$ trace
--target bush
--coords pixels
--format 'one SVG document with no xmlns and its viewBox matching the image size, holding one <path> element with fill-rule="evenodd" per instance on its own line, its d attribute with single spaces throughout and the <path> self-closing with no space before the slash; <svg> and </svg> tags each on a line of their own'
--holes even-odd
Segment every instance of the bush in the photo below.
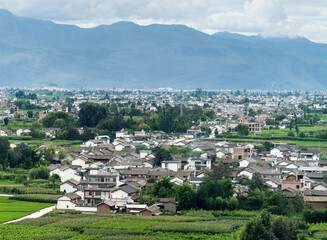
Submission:
<svg viewBox="0 0 327 240">
<path fill-rule="evenodd" d="M 50 169 L 47 167 L 38 167 L 40 168 L 35 168 L 31 170 L 30 174 L 30 178 L 33 179 L 43 179 L 47 180 L 49 177 Z"/>
<path fill-rule="evenodd" d="M 289 131 L 287 135 L 287 136 L 292 137 L 294 137 L 295 136 L 294 132 L 290 131 Z"/>
<path fill-rule="evenodd" d="M 299 137 L 304 138 L 306 137 L 306 134 L 304 132 L 300 132 Z"/>
<path fill-rule="evenodd" d="M 303 218 L 306 222 L 311 223 L 316 223 L 327 222 L 327 210 L 305 210 L 303 213 Z"/>
</svg>

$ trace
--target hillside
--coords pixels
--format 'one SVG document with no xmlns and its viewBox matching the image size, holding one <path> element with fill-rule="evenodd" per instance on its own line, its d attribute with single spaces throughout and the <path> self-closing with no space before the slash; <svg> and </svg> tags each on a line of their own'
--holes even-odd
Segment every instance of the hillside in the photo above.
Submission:
<svg viewBox="0 0 327 240">
<path fill-rule="evenodd" d="M 53 86 L 72 88 L 86 87 L 93 88 L 147 88 L 170 87 L 176 88 L 235 89 L 326 89 L 327 85 L 325 78 L 327 74 L 327 45 L 314 43 L 302 38 L 292 39 L 265 39 L 259 36 L 253 36 L 249 37 L 235 34 L 221 33 L 209 35 L 182 25 L 159 25 L 141 26 L 128 22 L 119 22 L 109 26 L 101 26 L 89 29 L 84 29 L 69 25 L 56 24 L 52 22 L 19 17 L 13 15 L 5 10 L 0 10 L 0 86 L 16 86 L 34 87 Z"/>
</svg>

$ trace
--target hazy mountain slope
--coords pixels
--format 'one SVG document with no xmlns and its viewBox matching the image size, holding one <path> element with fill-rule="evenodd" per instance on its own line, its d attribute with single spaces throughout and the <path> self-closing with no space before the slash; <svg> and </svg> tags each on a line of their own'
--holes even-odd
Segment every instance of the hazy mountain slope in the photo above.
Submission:
<svg viewBox="0 0 327 240">
<path fill-rule="evenodd" d="M 316 44 L 302 38 L 294 39 L 265 39 L 259 36 L 249 37 L 235 34 L 223 33 L 208 35 L 182 25 L 160 25 L 156 24 L 144 27 L 128 22 L 121 22 L 108 26 L 101 26 L 90 29 L 82 29 L 75 26 L 55 24 L 51 22 L 17 17 L 4 10 L 0 10 L 0 86 L 16 86 L 39 87 L 50 85 L 62 87 L 96 87 L 100 88 L 127 87 L 141 88 L 145 87 L 204 88 L 216 89 L 221 88 L 244 88 L 281 89 L 285 88 L 302 89 L 321 89 L 327 87 L 327 83 L 325 79 L 327 75 L 327 46 L 323 44 Z"/>
</svg>

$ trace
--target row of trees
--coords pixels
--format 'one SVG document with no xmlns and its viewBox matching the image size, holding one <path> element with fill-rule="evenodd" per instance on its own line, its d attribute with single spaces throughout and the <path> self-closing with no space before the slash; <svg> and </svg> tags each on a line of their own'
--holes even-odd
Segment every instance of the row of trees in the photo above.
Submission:
<svg viewBox="0 0 327 240">
<path fill-rule="evenodd" d="M 7 137 L 0 137 L 0 164 L 2 169 L 6 169 L 7 167 L 14 168 L 20 168 L 29 169 L 42 166 L 48 166 L 50 162 L 54 159 L 55 155 L 56 148 L 53 144 L 48 147 L 44 147 L 42 150 L 38 149 L 36 145 L 29 145 L 22 143 L 16 146 L 14 149 L 10 148 L 10 144 Z M 61 155 L 66 155 L 66 153 L 62 148 Z"/>
<path fill-rule="evenodd" d="M 184 108 L 182 117 L 180 114 L 180 106 L 173 107 L 169 105 L 162 107 L 158 107 L 156 111 L 141 110 L 137 109 L 135 103 L 131 103 L 127 108 L 119 107 L 115 104 L 98 104 L 90 102 L 80 104 L 80 110 L 78 114 L 79 120 L 75 120 L 71 115 L 65 112 L 50 112 L 43 120 L 43 126 L 48 128 L 53 127 L 61 128 L 61 132 L 56 137 L 60 139 L 76 140 L 78 139 L 89 140 L 92 136 L 89 131 L 83 136 L 78 135 L 77 127 L 84 127 L 95 128 L 95 131 L 100 134 L 105 134 L 114 137 L 114 133 L 122 129 L 123 128 L 132 131 L 142 130 L 151 131 L 161 130 L 167 133 L 175 132 L 180 133 L 184 133 L 195 123 L 199 123 L 200 120 L 205 121 L 205 120 L 214 118 L 215 114 L 212 110 L 204 110 L 198 106 L 191 108 Z M 209 133 L 205 127 L 202 127 L 205 133 Z"/>
<path fill-rule="evenodd" d="M 96 127 L 100 130 L 106 130 L 110 132 L 119 130 L 123 128 L 133 130 L 139 130 L 143 129 L 148 130 L 161 130 L 167 133 L 174 132 L 178 132 L 183 133 L 195 123 L 201 120 L 204 121 L 208 119 L 214 118 L 215 114 L 212 110 L 203 110 L 201 107 L 197 106 L 190 108 L 183 107 L 183 114 L 180 116 L 180 107 L 178 106 L 173 107 L 167 104 L 163 107 L 159 106 L 156 111 L 141 110 L 137 109 L 135 103 L 131 103 L 127 108 L 118 108 L 116 104 L 103 104 L 101 105 L 88 102 L 80 106 L 81 108 L 79 114 L 79 121 L 81 126 Z"/>
</svg>

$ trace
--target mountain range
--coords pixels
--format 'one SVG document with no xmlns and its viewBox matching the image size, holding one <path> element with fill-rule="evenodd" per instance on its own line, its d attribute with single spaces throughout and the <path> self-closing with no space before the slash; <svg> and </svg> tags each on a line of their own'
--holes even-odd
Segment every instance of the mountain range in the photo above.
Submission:
<svg viewBox="0 0 327 240">
<path fill-rule="evenodd" d="M 5 10 L 0 10 L 0 86 L 21 87 L 34 87 L 53 86 L 65 88 L 151 88 L 170 87 L 178 89 L 193 89 L 197 88 L 214 89 L 327 89 L 327 44 L 314 43 L 304 38 L 264 38 L 260 36 L 246 36 L 224 32 L 220 32 L 209 35 L 183 25 L 165 25 L 155 24 L 147 26 L 142 26 L 129 22 L 120 22 L 110 25 L 103 25 L 93 28 L 81 28 L 71 25 L 58 24 L 48 21 L 20 17 L 16 16 Z"/>
</svg>

